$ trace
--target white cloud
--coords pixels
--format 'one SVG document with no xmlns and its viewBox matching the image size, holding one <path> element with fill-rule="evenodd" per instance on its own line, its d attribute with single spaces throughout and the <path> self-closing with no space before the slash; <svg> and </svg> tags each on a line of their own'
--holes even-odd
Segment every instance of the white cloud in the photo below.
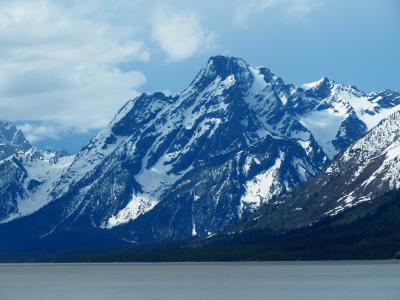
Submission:
<svg viewBox="0 0 400 300">
<path fill-rule="evenodd" d="M 103 127 L 126 101 L 137 94 L 136 88 L 145 82 L 145 76 L 139 71 L 122 72 L 117 66 L 122 63 L 149 60 L 149 54 L 143 42 L 136 38 L 137 29 L 132 26 L 113 25 L 104 21 L 96 20 L 81 12 L 58 4 L 54 1 L 14 1 L 0 3 L 0 119 L 43 121 L 61 125 L 36 128 L 24 126 L 27 132 L 37 132 L 30 137 L 35 140 L 57 134 L 51 130 L 61 131 L 70 128 L 81 131 Z"/>
<path fill-rule="evenodd" d="M 234 19 L 237 25 L 241 26 L 245 26 L 252 17 L 256 15 L 260 14 L 264 12 L 268 9 L 277 7 L 283 9 L 285 15 L 291 19 L 299 20 L 303 18 L 318 8 L 323 4 L 323 1 L 315 0 L 249 0 L 247 1 L 241 1 L 237 2 L 234 12 Z"/>
<path fill-rule="evenodd" d="M 250 0 L 246 1 L 240 1 L 235 8 L 234 17 L 235 20 L 238 25 L 245 25 L 249 19 L 250 18 L 254 15 L 261 13 L 268 8 L 273 6 L 273 5 L 282 1 L 283 0 Z"/>
<path fill-rule="evenodd" d="M 164 6 L 157 9 L 152 17 L 152 36 L 155 41 L 158 42 L 161 48 L 167 55 L 170 61 L 176 61 L 188 58 L 205 49 L 212 47 L 214 42 L 214 35 L 212 32 L 208 32 L 204 27 L 199 16 L 195 12 L 185 11 L 174 11 Z"/>
<path fill-rule="evenodd" d="M 44 122 L 46 123 L 40 124 L 25 123 L 18 125 L 18 129 L 22 130 L 27 139 L 32 143 L 35 143 L 45 138 L 56 139 L 60 139 L 62 135 L 66 133 L 68 129 L 61 125 L 53 122 L 49 123 Z"/>
</svg>

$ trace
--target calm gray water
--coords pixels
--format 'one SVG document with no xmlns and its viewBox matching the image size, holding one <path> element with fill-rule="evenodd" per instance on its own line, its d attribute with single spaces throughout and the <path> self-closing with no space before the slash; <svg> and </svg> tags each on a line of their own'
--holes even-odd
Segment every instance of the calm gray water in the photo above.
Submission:
<svg viewBox="0 0 400 300">
<path fill-rule="evenodd" d="M 25 300 L 30 299 L 50 300 L 65 299 L 99 300 L 106 299 L 186 299 L 272 299 L 276 300 L 283 299 L 310 300 L 315 299 L 354 300 L 400 299 L 400 264 L 395 262 L 342 262 L 288 263 L 207 263 L 135 264 L 8 264 L 0 265 L 0 299 L 10 300 L 17 299 Z"/>
</svg>

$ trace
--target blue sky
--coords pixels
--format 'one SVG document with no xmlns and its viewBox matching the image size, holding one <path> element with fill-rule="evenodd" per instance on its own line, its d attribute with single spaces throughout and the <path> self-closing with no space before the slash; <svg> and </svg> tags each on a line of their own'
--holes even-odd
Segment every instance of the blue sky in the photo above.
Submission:
<svg viewBox="0 0 400 300">
<path fill-rule="evenodd" d="M 144 91 L 167 90 L 175 93 L 186 87 L 211 55 L 226 54 L 242 57 L 252 65 L 265 65 L 287 82 L 297 84 L 313 81 L 325 76 L 343 83 L 351 83 L 366 91 L 379 90 L 387 88 L 400 90 L 399 72 L 400 66 L 400 0 L 234 0 L 172 1 L 118 0 L 11 1 L 2 0 L 0 6 L 0 118 L 15 121 L 33 143 L 43 146 L 49 146 L 77 151 L 88 138 L 108 123 L 118 109 L 129 99 Z"/>
</svg>

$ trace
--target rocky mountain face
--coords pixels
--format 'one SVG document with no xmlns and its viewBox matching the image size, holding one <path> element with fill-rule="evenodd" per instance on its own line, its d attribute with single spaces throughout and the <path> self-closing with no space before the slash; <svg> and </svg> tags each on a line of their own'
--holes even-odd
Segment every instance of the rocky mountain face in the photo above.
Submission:
<svg viewBox="0 0 400 300">
<path fill-rule="evenodd" d="M 31 146 L 21 131 L 17 129 L 13 123 L 6 121 L 0 121 L 0 160 L 1 160 L 21 151 L 23 152 L 29 150 Z"/>
<path fill-rule="evenodd" d="M 287 114 L 283 100 L 290 98 L 294 87 L 286 85 L 266 68 L 253 68 L 240 59 L 228 57 L 216 57 L 211 59 L 186 90 L 176 96 L 167 96 L 161 93 L 145 94 L 127 103 L 119 112 L 110 125 L 80 151 L 55 186 L 51 194 L 53 201 L 46 210 L 54 206 L 54 223 L 45 228 L 42 235 L 54 230 L 54 226 L 61 229 L 75 225 L 102 228 L 108 230 L 122 224 L 131 223 L 140 224 L 139 218 L 145 214 L 152 226 L 144 225 L 129 231 L 142 236 L 137 239 L 148 241 L 210 235 L 235 222 L 244 215 L 253 211 L 263 203 L 305 182 L 319 171 L 327 159 L 310 132 L 298 120 Z M 147 234 L 149 229 L 155 233 Z"/>
<path fill-rule="evenodd" d="M 75 228 L 97 229 L 106 232 L 112 232 L 129 243 L 151 243 L 166 240 L 209 236 L 245 218 L 264 204 L 273 202 L 281 196 L 304 184 L 324 168 L 339 152 L 364 135 L 380 121 L 400 108 L 400 93 L 389 91 L 366 94 L 354 87 L 341 85 L 326 78 L 298 87 L 288 84 L 265 67 L 253 67 L 236 57 L 213 56 L 187 88 L 178 95 L 168 96 L 162 93 L 144 94 L 130 101 L 119 111 L 114 120 L 74 157 L 62 162 L 62 169 L 58 176 L 51 176 L 51 183 L 41 198 L 47 205 L 22 221 L 9 222 L 6 229 L 41 221 L 34 231 L 23 231 L 34 237 L 48 236 Z"/>
<path fill-rule="evenodd" d="M 338 214 L 361 203 L 378 206 L 376 199 L 391 191 L 398 191 L 400 187 L 400 112 L 396 112 L 382 121 L 362 138 L 353 144 L 344 151 L 329 165 L 319 174 L 300 189 L 280 199 L 280 202 L 271 203 L 261 212 L 250 221 L 249 227 L 265 227 L 275 229 L 291 229 L 309 225 L 324 218 Z"/>
<path fill-rule="evenodd" d="M 50 193 L 56 180 L 70 162 L 71 157 L 59 152 L 53 151 L 45 151 L 31 146 L 21 131 L 16 128 L 14 124 L 10 122 L 0 121 L 0 223 L 4 223 L 20 217 L 28 215 L 38 210 L 51 200 Z"/>
<path fill-rule="evenodd" d="M 353 86 L 339 84 L 326 78 L 323 78 L 316 82 L 302 85 L 303 91 L 290 105 L 289 109 L 295 113 L 302 124 L 309 129 L 330 159 L 334 158 L 335 155 L 360 138 L 379 123 L 383 119 L 400 109 L 400 93 L 394 91 L 386 90 L 379 92 L 365 93 Z"/>
</svg>

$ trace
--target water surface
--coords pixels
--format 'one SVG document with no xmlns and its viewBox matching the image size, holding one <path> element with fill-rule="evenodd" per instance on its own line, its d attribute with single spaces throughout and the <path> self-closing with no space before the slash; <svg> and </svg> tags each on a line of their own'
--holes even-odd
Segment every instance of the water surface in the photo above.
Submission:
<svg viewBox="0 0 400 300">
<path fill-rule="evenodd" d="M 11 300 L 15 299 L 52 300 L 60 299 L 71 300 L 80 299 L 84 300 L 121 299 L 239 299 L 270 299 L 277 300 L 284 299 L 309 300 L 316 299 L 341 300 L 350 299 L 354 300 L 400 299 L 400 264 L 395 262 L 335 262 L 295 263 L 291 262 L 273 263 L 186 263 L 142 264 L 0 264 L 0 300 Z"/>
</svg>

